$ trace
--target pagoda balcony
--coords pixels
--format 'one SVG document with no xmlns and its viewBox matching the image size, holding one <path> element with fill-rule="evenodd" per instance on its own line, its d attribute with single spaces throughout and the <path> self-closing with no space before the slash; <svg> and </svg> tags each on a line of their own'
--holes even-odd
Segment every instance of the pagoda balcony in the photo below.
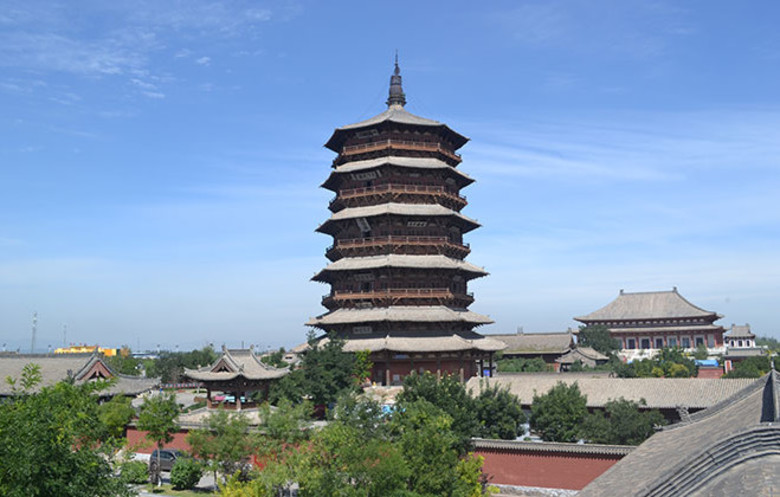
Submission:
<svg viewBox="0 0 780 497">
<path fill-rule="evenodd" d="M 451 241 L 447 236 L 409 236 L 389 235 L 380 237 L 346 239 L 338 240 L 326 250 L 326 257 L 332 261 L 348 256 L 355 257 L 388 254 L 428 255 L 441 254 L 463 260 L 470 252 L 470 244 L 462 244 Z"/>
<path fill-rule="evenodd" d="M 421 289 L 409 288 L 393 288 L 389 289 L 364 291 L 334 291 L 323 296 L 321 304 L 330 310 L 343 307 L 351 307 L 358 303 L 369 302 L 375 306 L 382 307 L 394 305 L 451 305 L 465 308 L 474 302 L 473 293 L 455 293 L 447 288 L 425 288 Z"/>
<path fill-rule="evenodd" d="M 329 208 L 335 212 L 345 207 L 345 201 L 350 201 L 354 200 L 356 205 L 365 205 L 365 203 L 361 204 L 359 200 L 367 200 L 372 197 L 389 196 L 394 200 L 401 195 L 415 195 L 432 197 L 444 200 L 448 207 L 458 210 L 462 209 L 467 203 L 467 197 L 442 186 L 427 185 L 383 184 L 374 186 L 346 189 L 340 190 L 337 196 L 332 199 L 329 204 Z"/>
<path fill-rule="evenodd" d="M 404 150 L 411 151 L 436 152 L 458 163 L 462 160 L 460 155 L 447 148 L 442 147 L 440 143 L 419 141 L 412 141 L 392 139 L 388 139 L 362 144 L 344 146 L 338 159 L 344 157 L 380 151 Z"/>
</svg>

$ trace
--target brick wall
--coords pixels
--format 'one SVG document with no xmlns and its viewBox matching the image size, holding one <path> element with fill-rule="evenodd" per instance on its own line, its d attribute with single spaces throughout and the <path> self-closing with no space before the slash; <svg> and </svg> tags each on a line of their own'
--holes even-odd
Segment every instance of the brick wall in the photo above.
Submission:
<svg viewBox="0 0 780 497">
<path fill-rule="evenodd" d="M 501 449 L 480 447 L 478 443 L 476 454 L 484 457 L 483 472 L 488 476 L 490 483 L 502 485 L 578 490 L 583 488 L 621 459 L 625 454 L 607 454 L 585 453 L 580 449 L 550 451 L 534 450 L 525 447 Z"/>
</svg>

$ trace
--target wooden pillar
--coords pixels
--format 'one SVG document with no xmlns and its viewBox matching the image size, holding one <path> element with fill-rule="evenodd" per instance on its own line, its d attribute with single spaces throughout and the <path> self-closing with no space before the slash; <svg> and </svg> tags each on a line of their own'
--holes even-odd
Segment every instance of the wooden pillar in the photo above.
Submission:
<svg viewBox="0 0 780 497">
<path fill-rule="evenodd" d="M 389 352 L 386 352 L 385 357 L 385 386 L 390 386 L 390 356 Z"/>
<path fill-rule="evenodd" d="M 441 380 L 441 354 L 439 353 L 436 354 L 437 364 L 437 379 Z"/>
<path fill-rule="evenodd" d="M 493 352 L 490 352 L 489 355 L 489 363 L 490 377 L 494 376 L 493 375 Z"/>
<path fill-rule="evenodd" d="M 461 351 L 459 354 L 459 379 L 461 383 L 464 382 L 465 378 L 463 360 L 463 354 Z"/>
<path fill-rule="evenodd" d="M 240 411 L 242 406 L 241 403 L 241 396 L 240 392 L 234 392 L 234 396 L 236 403 L 236 410 L 239 411 Z"/>
<path fill-rule="evenodd" d="M 484 360 L 482 356 L 480 356 L 479 363 L 479 377 L 484 377 Z"/>
</svg>

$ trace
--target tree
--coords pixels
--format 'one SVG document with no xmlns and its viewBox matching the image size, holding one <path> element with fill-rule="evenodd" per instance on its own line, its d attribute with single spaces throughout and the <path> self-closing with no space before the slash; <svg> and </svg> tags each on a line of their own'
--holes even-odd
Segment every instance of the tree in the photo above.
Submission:
<svg viewBox="0 0 780 497">
<path fill-rule="evenodd" d="M 770 351 L 776 351 L 774 352 L 780 351 L 780 342 L 776 338 L 765 336 L 757 337 L 755 341 L 756 346 L 763 347 L 767 348 Z"/>
<path fill-rule="evenodd" d="M 662 349 L 652 358 L 647 358 L 627 364 L 624 364 L 617 361 L 613 362 L 613 371 L 616 376 L 625 378 L 636 377 L 691 377 L 696 376 L 698 369 L 694 360 L 684 354 L 682 349 L 675 347 L 667 347 Z"/>
<path fill-rule="evenodd" d="M 159 394 L 161 395 L 147 396 L 141 407 L 137 425 L 139 430 L 146 431 L 148 438 L 155 442 L 158 450 L 157 456 L 156 467 L 152 474 L 152 479 L 162 483 L 159 477 L 160 459 L 160 451 L 164 446 L 164 444 L 173 440 L 173 433 L 179 429 L 176 422 L 179 412 L 179 407 L 173 394 Z"/>
<path fill-rule="evenodd" d="M 355 390 L 354 374 L 355 370 L 355 355 L 343 351 L 344 341 L 333 334 L 329 334 L 326 340 L 319 340 L 311 332 L 308 338 L 309 348 L 303 356 L 300 368 L 287 375 L 273 385 L 269 397 L 272 402 L 276 402 L 281 399 L 287 399 L 295 403 L 301 402 L 304 398 L 308 398 L 316 406 L 328 406 L 334 403 L 339 396 L 346 392 Z"/>
<path fill-rule="evenodd" d="M 578 344 L 584 347 L 590 347 L 599 352 L 606 355 L 610 355 L 620 349 L 620 342 L 611 336 L 609 329 L 603 325 L 591 325 L 587 326 L 580 326 L 578 334 Z"/>
<path fill-rule="evenodd" d="M 768 373 L 771 368 L 771 359 L 767 356 L 756 356 L 752 357 L 749 357 L 733 364 L 735 368 L 724 376 L 726 378 L 758 378 Z"/>
<path fill-rule="evenodd" d="M 109 400 L 98 407 L 98 414 L 101 422 L 105 425 L 108 430 L 110 435 L 116 438 L 122 438 L 125 432 L 125 428 L 135 414 L 135 409 L 132 407 L 130 398 L 120 395 L 116 395 Z"/>
<path fill-rule="evenodd" d="M 475 399 L 470 396 L 463 383 L 452 375 L 446 375 L 440 378 L 429 372 L 421 374 L 411 374 L 405 377 L 403 382 L 404 388 L 395 399 L 400 409 L 404 409 L 406 405 L 419 400 L 426 400 L 446 413 L 451 419 L 451 429 L 458 438 L 457 448 L 460 455 L 465 454 L 471 447 L 471 438 L 477 436 L 480 432 L 480 425 L 477 415 Z"/>
<path fill-rule="evenodd" d="M 477 418 L 480 426 L 478 435 L 483 438 L 498 438 L 508 440 L 513 440 L 522 432 L 521 425 L 526 422 L 526 417 L 522 410 L 519 399 L 514 394 L 510 393 L 508 387 L 503 388 L 497 386 L 483 388 L 475 400 Z"/>
<path fill-rule="evenodd" d="M 580 425 L 587 415 L 586 403 L 587 399 L 581 392 L 576 382 L 570 385 L 560 382 L 544 395 L 534 395 L 530 423 L 531 429 L 539 433 L 544 441 L 573 442 L 578 441 Z"/>
<path fill-rule="evenodd" d="M 46 496 L 71 497 L 98 497 L 131 495 L 124 482 L 115 476 L 109 461 L 114 445 L 112 438 L 98 416 L 97 392 L 107 385 L 103 382 L 76 385 L 71 382 L 62 382 L 33 391 L 40 380 L 40 368 L 34 365 L 27 365 L 18 381 L 11 382 L 16 394 L 0 404 L 0 495 L 9 497 Z"/>
<path fill-rule="evenodd" d="M 238 412 L 229 412 L 222 408 L 211 413 L 205 420 L 205 427 L 190 432 L 186 438 L 194 455 L 208 461 L 214 473 L 215 482 L 219 470 L 225 478 L 237 472 L 245 469 L 250 457 L 255 451 L 255 439 L 249 436 L 250 423 L 245 414 Z"/>
<path fill-rule="evenodd" d="M 667 424 L 664 418 L 657 410 L 640 411 L 638 407 L 646 405 L 644 398 L 638 403 L 620 398 L 615 400 L 610 400 L 605 406 L 605 412 L 596 412 L 588 415 L 583 423 L 581 436 L 593 443 L 628 445 L 639 445 L 653 434 L 656 426 Z"/>
<path fill-rule="evenodd" d="M 548 364 L 540 357 L 534 358 L 501 358 L 497 360 L 496 365 L 498 372 L 552 372 L 553 368 L 552 365 Z"/>
<path fill-rule="evenodd" d="M 289 366 L 289 364 L 283 360 L 286 352 L 284 347 L 280 347 L 277 351 L 264 355 L 260 358 L 262 362 L 276 368 L 285 368 Z"/>
</svg>

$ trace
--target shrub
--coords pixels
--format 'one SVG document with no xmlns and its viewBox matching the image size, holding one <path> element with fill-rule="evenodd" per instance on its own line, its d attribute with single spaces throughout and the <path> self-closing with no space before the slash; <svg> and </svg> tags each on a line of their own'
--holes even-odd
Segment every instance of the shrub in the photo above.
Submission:
<svg viewBox="0 0 780 497">
<path fill-rule="evenodd" d="M 172 486 L 175 490 L 181 490 L 193 488 L 200 481 L 203 472 L 201 464 L 196 460 L 189 458 L 181 458 L 176 462 L 171 471 L 170 479 Z"/>
<path fill-rule="evenodd" d="M 120 477 L 125 483 L 140 484 L 145 483 L 148 478 L 148 472 L 147 463 L 140 461 L 128 461 L 120 465 Z"/>
</svg>

